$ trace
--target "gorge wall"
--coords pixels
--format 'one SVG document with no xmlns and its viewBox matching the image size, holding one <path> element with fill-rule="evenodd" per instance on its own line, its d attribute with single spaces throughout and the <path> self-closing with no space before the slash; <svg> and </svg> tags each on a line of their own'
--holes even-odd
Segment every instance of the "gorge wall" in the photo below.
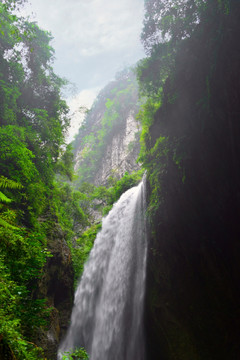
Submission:
<svg viewBox="0 0 240 360">
<path fill-rule="evenodd" d="M 230 1 L 229 12 L 219 11 L 213 1 L 209 6 L 207 16 L 197 27 L 193 35 L 182 42 L 177 55 L 174 72 L 164 85 L 162 105 L 156 113 L 150 129 L 147 145 L 148 151 L 143 163 L 148 170 L 148 199 L 151 222 L 151 229 L 148 264 L 146 311 L 146 327 L 148 350 L 148 358 L 159 360 L 222 359 L 236 360 L 240 357 L 239 336 L 239 300 L 240 296 L 239 277 L 240 268 L 239 256 L 240 174 L 240 125 L 239 121 L 240 107 L 240 68 L 239 25 L 240 7 L 238 2 Z"/>
<path fill-rule="evenodd" d="M 139 154 L 139 145 L 140 123 L 135 119 L 139 108 L 138 101 L 138 89 L 135 76 L 131 70 L 125 70 L 115 80 L 107 85 L 99 94 L 92 108 L 87 115 L 84 123 L 81 127 L 77 136 L 74 142 L 75 160 L 75 171 L 79 174 L 79 182 L 88 181 L 96 185 L 107 185 L 107 179 L 111 176 L 121 178 L 125 172 L 131 172 L 140 168 L 136 162 Z"/>
<path fill-rule="evenodd" d="M 136 135 L 139 131 L 139 124 L 136 120 L 133 114 L 130 112 L 124 120 L 121 128 L 117 134 L 113 135 L 113 137 L 108 144 L 99 169 L 95 176 L 94 183 L 97 185 L 106 184 L 109 176 L 116 176 L 120 178 L 127 172 L 131 172 L 139 169 L 137 162 L 138 155 L 139 151 L 139 144 L 136 140 Z"/>
<path fill-rule="evenodd" d="M 39 328 L 39 329 L 35 336 L 35 343 L 44 349 L 45 356 L 49 359 L 56 359 L 57 350 L 60 341 L 63 337 L 68 327 L 71 311 L 73 305 L 74 291 L 74 278 L 71 253 L 68 245 L 66 241 L 66 236 L 56 218 L 54 225 L 50 230 L 48 234 L 48 248 L 51 253 L 51 257 L 48 259 L 44 269 L 43 275 L 40 280 L 37 289 L 37 296 L 41 298 L 45 298 L 47 302 L 46 304 L 51 310 L 47 328 Z"/>
</svg>

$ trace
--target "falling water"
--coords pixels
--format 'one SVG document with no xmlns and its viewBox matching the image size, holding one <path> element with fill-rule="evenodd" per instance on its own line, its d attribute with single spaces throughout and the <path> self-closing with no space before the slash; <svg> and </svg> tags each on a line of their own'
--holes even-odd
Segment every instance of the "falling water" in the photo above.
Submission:
<svg viewBox="0 0 240 360">
<path fill-rule="evenodd" d="M 143 182 L 137 186 L 125 192 L 114 206 L 107 217 L 103 219 L 102 230 L 97 236 L 88 261 L 85 266 L 83 274 L 75 295 L 75 301 L 71 319 L 71 324 L 66 337 L 59 349 L 59 359 L 63 352 L 83 346 L 90 355 L 90 360 L 144 360 L 143 315 L 144 290 L 145 286 L 146 248 L 146 233 L 144 213 L 145 209 L 144 190 Z"/>
</svg>

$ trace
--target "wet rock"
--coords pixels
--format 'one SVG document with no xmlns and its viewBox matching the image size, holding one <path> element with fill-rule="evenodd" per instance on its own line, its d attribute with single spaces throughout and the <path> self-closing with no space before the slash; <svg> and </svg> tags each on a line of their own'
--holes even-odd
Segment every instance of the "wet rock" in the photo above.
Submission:
<svg viewBox="0 0 240 360">
<path fill-rule="evenodd" d="M 52 360 L 56 359 L 57 348 L 68 327 L 73 303 L 73 288 L 73 279 L 74 277 L 70 250 L 66 242 L 64 233 L 58 223 L 55 223 L 48 236 L 48 248 L 52 255 L 53 256 L 49 257 L 45 266 L 44 274 L 38 286 L 38 297 L 47 299 L 47 305 L 52 308 L 50 315 L 50 321 L 47 330 L 43 329 L 39 329 L 35 343 L 44 349 L 46 357 Z"/>
</svg>

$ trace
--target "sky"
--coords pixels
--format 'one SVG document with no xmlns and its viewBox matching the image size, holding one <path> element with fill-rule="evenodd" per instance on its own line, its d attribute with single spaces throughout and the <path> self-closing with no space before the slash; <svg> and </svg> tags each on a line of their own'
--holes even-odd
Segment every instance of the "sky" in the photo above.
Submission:
<svg viewBox="0 0 240 360">
<path fill-rule="evenodd" d="M 90 108 L 93 101 L 99 91 L 110 81 L 114 78 L 115 74 L 126 66 L 132 65 L 145 56 L 140 40 L 143 18 L 143 7 L 144 0 L 30 0 L 25 8 L 24 13 L 31 16 L 32 20 L 36 21 L 40 27 L 51 32 L 54 38 L 51 44 L 55 50 L 55 61 L 53 67 L 56 74 L 69 80 L 72 85 L 64 95 L 72 112 L 72 124 L 68 140 L 72 140 L 74 135 L 77 131 L 84 116 L 77 110 L 81 107 Z"/>
</svg>

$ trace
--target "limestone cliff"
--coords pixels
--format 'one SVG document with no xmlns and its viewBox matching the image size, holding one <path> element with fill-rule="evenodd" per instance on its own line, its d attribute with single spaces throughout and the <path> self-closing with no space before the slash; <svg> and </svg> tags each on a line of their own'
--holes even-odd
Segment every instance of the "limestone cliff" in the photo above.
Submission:
<svg viewBox="0 0 240 360">
<path fill-rule="evenodd" d="M 88 181 L 96 185 L 106 184 L 110 175 L 119 178 L 123 176 L 125 172 L 129 172 L 140 169 L 136 162 L 139 151 L 139 138 L 140 126 L 136 118 L 136 114 L 138 110 L 138 92 L 136 80 L 134 74 L 129 70 L 120 74 L 118 78 L 110 83 L 101 91 L 92 108 L 87 115 L 84 123 L 81 127 L 74 143 L 75 155 L 75 170 L 79 176 L 80 182 Z"/>
<path fill-rule="evenodd" d="M 105 153 L 102 158 L 102 161 L 98 170 L 95 176 L 94 183 L 97 185 L 106 184 L 109 176 L 113 175 L 119 177 L 119 178 L 123 176 L 125 172 L 131 172 L 140 169 L 136 162 L 137 160 L 139 148 L 136 139 L 135 135 L 139 130 L 139 125 L 134 116 L 130 113 L 125 120 L 122 127 L 117 134 L 113 135 L 112 139 L 108 143 Z"/>
</svg>

